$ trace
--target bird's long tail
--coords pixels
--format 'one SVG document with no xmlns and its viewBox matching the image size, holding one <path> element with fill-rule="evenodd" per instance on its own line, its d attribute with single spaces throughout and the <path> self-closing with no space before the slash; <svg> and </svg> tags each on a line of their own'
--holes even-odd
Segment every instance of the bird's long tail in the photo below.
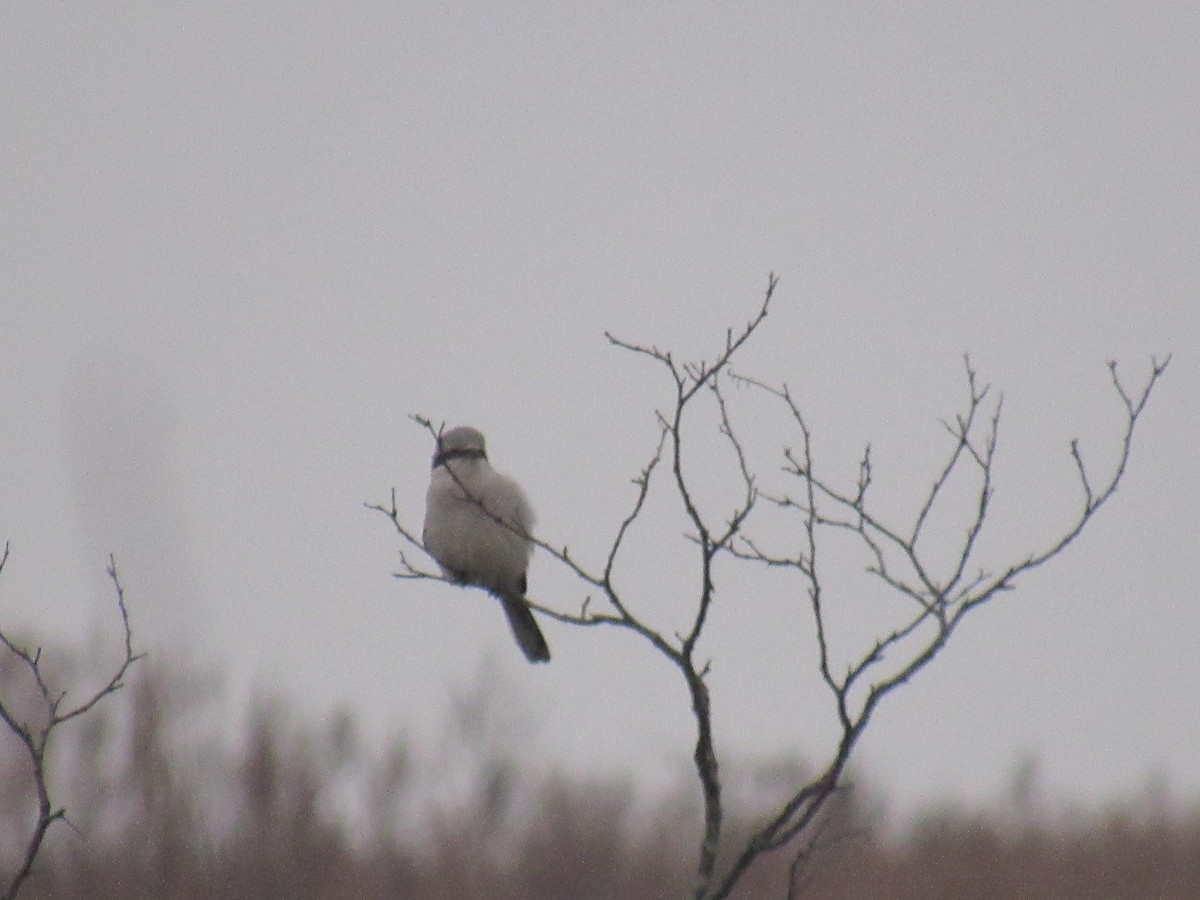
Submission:
<svg viewBox="0 0 1200 900">
<path fill-rule="evenodd" d="M 515 639 L 526 657 L 532 663 L 545 662 L 550 659 L 550 651 L 531 609 L 522 597 L 509 595 L 499 595 L 501 601 Z"/>
</svg>

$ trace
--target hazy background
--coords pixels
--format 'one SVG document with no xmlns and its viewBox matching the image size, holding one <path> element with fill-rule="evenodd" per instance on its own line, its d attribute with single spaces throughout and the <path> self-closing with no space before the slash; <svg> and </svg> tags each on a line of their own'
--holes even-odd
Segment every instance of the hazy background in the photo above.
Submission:
<svg viewBox="0 0 1200 900">
<path fill-rule="evenodd" d="M 1078 435 L 1096 472 L 1112 460 L 1122 418 L 1104 367 L 1115 356 L 1133 385 L 1156 353 L 1176 356 L 1139 432 L 1125 486 L 1076 547 L 969 623 L 940 660 L 883 710 L 860 760 L 901 808 L 943 797 L 987 801 L 1005 794 L 1016 759 L 1035 756 L 1043 799 L 1105 803 L 1155 784 L 1180 801 L 1200 794 L 1200 607 L 1197 589 L 1200 483 L 1192 469 L 1200 433 L 1200 11 L 1187 4 L 840 5 L 827 11 L 776 4 L 424 4 L 203 5 L 191 11 L 128 3 L 99 12 L 25 2 L 9 9 L 0 43 L 0 533 L 14 548 L 0 583 L 0 622 L 76 641 L 117 636 L 103 569 L 110 549 L 121 565 L 140 645 L 159 658 L 201 659 L 226 673 L 232 716 L 250 689 L 286 694 L 319 717 L 347 704 L 378 734 L 403 729 L 435 754 L 449 699 L 486 673 L 511 694 L 515 733 L 529 759 L 584 773 L 628 770 L 651 786 L 687 767 L 693 727 L 674 673 L 630 635 L 545 624 L 554 663 L 528 668 L 486 597 L 434 584 L 395 582 L 396 541 L 386 520 L 361 505 L 396 493 L 408 522 L 420 523 L 431 446 L 407 413 L 482 427 L 495 464 L 528 485 L 545 536 L 595 560 L 631 498 L 629 482 L 654 444 L 653 406 L 668 399 L 660 372 L 604 342 L 604 330 L 696 357 L 710 353 L 757 307 L 770 270 L 782 276 L 773 313 L 740 368 L 793 386 L 805 404 L 831 477 L 850 479 L 863 443 L 873 441 L 882 496 L 904 511 L 933 478 L 944 418 L 963 400 L 962 352 L 1006 395 L 993 546 L 1020 555 L 1068 520 L 1080 500 L 1066 441 Z M 830 708 L 813 674 L 811 630 L 784 582 L 760 595 L 729 574 L 709 639 L 720 749 L 739 756 L 826 753 Z M 688 610 L 691 571 L 664 493 L 658 495 L 623 576 L 631 595 L 668 625 Z M 538 599 L 572 609 L 583 595 L 546 557 L 530 573 Z M 758 459 L 771 463 L 782 439 L 745 394 Z"/>
</svg>

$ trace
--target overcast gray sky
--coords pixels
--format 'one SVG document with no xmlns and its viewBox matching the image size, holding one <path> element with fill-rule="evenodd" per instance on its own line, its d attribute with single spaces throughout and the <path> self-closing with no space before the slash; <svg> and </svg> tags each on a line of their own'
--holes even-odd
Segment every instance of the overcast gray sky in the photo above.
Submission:
<svg viewBox="0 0 1200 900">
<path fill-rule="evenodd" d="M 553 664 L 526 667 L 487 598 L 440 585 L 395 582 L 396 542 L 385 520 L 362 509 L 395 487 L 409 523 L 420 523 L 430 447 L 409 412 L 484 429 L 495 465 L 528 485 L 545 537 L 596 558 L 622 512 L 655 436 L 653 407 L 668 397 L 659 371 L 606 345 L 604 330 L 700 357 L 755 309 L 771 270 L 781 278 L 774 312 L 740 367 L 799 392 L 832 477 L 851 479 L 862 444 L 873 441 L 882 491 L 901 511 L 933 477 L 945 418 L 963 398 L 962 352 L 1006 395 L 994 545 L 1020 554 L 1068 519 L 1079 499 L 1066 441 L 1078 435 L 1097 470 L 1111 461 L 1122 418 L 1104 367 L 1115 356 L 1135 383 L 1155 353 L 1176 357 L 1142 424 L 1126 484 L 1079 544 L 970 623 L 943 657 L 882 712 L 860 760 L 898 803 L 1001 797 L 1018 756 L 1037 754 L 1048 798 L 1100 802 L 1134 793 L 1155 772 L 1183 799 L 1200 797 L 1199 482 L 1192 468 L 1200 438 L 1200 13 L 1193 4 L 649 4 L 209 4 L 185 7 L 14 4 L 0 33 L 0 369 L 0 534 L 14 544 L 0 587 L 1 621 L 79 640 L 111 617 L 105 554 L 118 554 L 142 644 L 164 659 L 181 646 L 226 671 L 235 697 L 251 687 L 281 692 L 317 715 L 348 703 L 370 730 L 435 735 L 450 693 L 470 684 L 490 656 L 529 726 L 529 758 L 580 772 L 631 770 L 649 781 L 687 766 L 693 736 L 683 693 L 671 670 L 631 636 L 546 624 Z M 719 745 L 734 755 L 826 753 L 830 710 L 812 669 L 812 631 L 795 612 L 797 586 L 742 584 L 730 570 L 711 629 Z M 631 593 L 667 623 L 686 613 L 692 575 L 664 494 L 640 532 L 624 577 Z M 548 559 L 537 557 L 530 577 L 538 599 L 572 609 L 582 594 Z M 784 439 L 746 395 L 734 394 L 762 460 Z"/>
</svg>

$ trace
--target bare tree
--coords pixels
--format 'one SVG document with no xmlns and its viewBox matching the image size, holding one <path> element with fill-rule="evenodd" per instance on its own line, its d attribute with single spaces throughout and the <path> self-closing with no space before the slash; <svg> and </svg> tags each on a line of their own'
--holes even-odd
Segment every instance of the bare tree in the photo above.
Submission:
<svg viewBox="0 0 1200 900">
<path fill-rule="evenodd" d="M 0 720 L 19 741 L 29 762 L 37 806 L 36 818 L 17 871 L 9 879 L 0 900 L 13 900 L 31 872 L 48 830 L 58 820 L 66 821 L 66 810 L 55 802 L 49 785 L 47 756 L 53 735 L 65 723 L 88 714 L 105 698 L 122 688 L 126 674 L 141 655 L 134 653 L 128 613 L 114 558 L 110 555 L 107 573 L 113 583 L 124 636 L 123 656 L 111 678 L 104 684 L 78 702 L 66 703 L 67 691 L 53 687 L 43 665 L 41 648 L 30 650 L 19 645 L 5 631 L 0 631 L 0 644 L 19 670 L 24 670 L 32 684 L 31 702 L 21 703 L 22 698 L 14 694 L 11 680 L 8 686 L 11 691 L 0 697 Z M 10 547 L 7 541 L 0 563 L 0 573 L 8 560 Z"/>
<path fill-rule="evenodd" d="M 944 425 L 951 441 L 930 488 L 905 522 L 888 521 L 872 503 L 873 466 L 869 445 L 860 457 L 856 482 L 845 489 L 816 471 L 812 434 L 797 399 L 785 384 L 777 386 L 731 371 L 731 363 L 767 318 L 778 280 L 771 275 L 761 306 L 740 330 L 727 330 L 723 347 L 707 361 L 684 362 L 669 351 L 605 335 L 613 346 L 646 358 L 665 372 L 675 391 L 672 404 L 657 412 L 658 446 L 634 481 L 636 491 L 629 511 L 616 527 L 604 559 L 591 565 L 578 561 L 566 547 L 534 537 L 534 543 L 577 576 L 590 592 L 576 613 L 534 605 L 542 613 L 575 626 L 617 626 L 645 638 L 678 672 L 689 693 L 697 733 L 693 758 L 705 811 L 692 897 L 705 900 L 727 898 L 749 868 L 765 853 L 792 848 L 788 898 L 800 896 L 812 851 L 824 841 L 829 800 L 840 790 L 851 755 L 882 701 L 934 660 L 968 614 L 1014 587 L 1019 577 L 1053 559 L 1069 546 L 1113 495 L 1127 468 L 1135 426 L 1169 361 L 1153 359 L 1147 379 L 1132 393 L 1120 379 L 1115 361 L 1109 364 L 1111 383 L 1121 404 L 1124 426 L 1116 465 L 1102 478 L 1088 471 L 1077 439 L 1068 444 L 1077 474 L 1080 504 L 1064 529 L 1044 545 L 1013 561 L 996 564 L 979 560 L 977 540 L 989 515 L 1002 404 L 980 380 L 968 357 L 965 361 L 968 395 L 965 408 Z M 709 664 L 696 653 L 716 596 L 717 562 L 725 557 L 740 565 L 786 570 L 798 576 L 813 628 L 819 673 L 839 722 L 839 737 L 814 777 L 784 793 L 775 809 L 737 847 L 723 847 L 727 829 L 708 682 Z M 642 512 L 654 478 L 666 478 L 689 523 L 699 574 L 699 590 L 685 630 L 670 635 L 650 625 L 620 592 L 612 575 L 631 528 Z M 850 534 L 867 556 L 868 570 L 901 604 L 900 625 L 885 625 L 848 660 L 836 659 L 830 647 L 829 607 L 823 589 L 822 548 L 835 533 Z M 793 489 L 776 493 L 761 488 L 731 415 L 724 388 L 727 381 L 763 393 L 790 420 L 796 439 L 781 455 L 781 471 Z M 719 431 L 734 459 L 739 501 L 718 515 L 704 510 L 685 462 L 689 446 L 683 426 L 706 400 L 715 412 Z M 951 479 L 973 479 L 972 513 L 955 546 L 937 545 L 936 560 L 927 537 L 931 517 L 945 505 Z M 367 505 L 387 516 L 406 545 L 425 550 L 417 533 L 402 522 L 393 489 L 390 505 Z M 784 536 L 754 533 L 761 510 L 773 507 L 792 523 Z M 401 549 L 398 578 L 448 580 L 432 568 L 415 562 Z M 436 440 L 439 430 L 426 418 L 413 416 Z M 770 547 L 781 542 L 800 548 L 781 552 Z"/>
</svg>

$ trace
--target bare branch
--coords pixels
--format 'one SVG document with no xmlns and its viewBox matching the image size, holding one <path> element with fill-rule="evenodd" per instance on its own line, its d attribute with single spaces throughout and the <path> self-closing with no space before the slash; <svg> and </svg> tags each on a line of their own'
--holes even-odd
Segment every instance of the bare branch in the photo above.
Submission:
<svg viewBox="0 0 1200 900">
<path fill-rule="evenodd" d="M 969 390 L 969 401 L 968 410 L 965 417 L 961 416 L 956 417 L 955 427 L 946 424 L 946 429 L 956 438 L 956 443 L 947 461 L 928 494 L 916 518 L 908 543 L 912 545 L 916 544 L 928 516 L 950 476 L 956 468 L 964 450 L 974 454 L 970 441 L 970 436 L 977 412 L 988 391 L 988 387 L 979 389 L 977 385 L 977 374 L 971 364 L 969 355 L 963 355 Z"/>
<path fill-rule="evenodd" d="M 720 422 L 719 429 L 733 450 L 738 463 L 738 468 L 744 488 L 744 495 L 742 501 L 734 510 L 727 521 L 725 531 L 713 542 L 718 549 L 728 549 L 734 540 L 740 533 L 742 526 L 752 510 L 758 498 L 758 492 L 755 479 L 749 469 L 744 449 L 733 428 L 724 396 L 720 389 L 718 380 L 714 378 L 710 383 L 711 392 L 715 399 L 720 413 Z"/>
<path fill-rule="evenodd" d="M 966 355 L 963 359 L 968 391 L 960 409 L 942 422 L 951 440 L 914 508 L 896 521 L 875 504 L 872 446 L 865 447 L 852 485 L 843 487 L 817 473 L 813 434 L 792 391 L 731 370 L 733 360 L 766 318 L 777 282 L 772 275 L 758 311 L 739 329 L 727 329 L 722 346 L 708 360 L 682 361 L 671 351 L 606 335 L 611 345 L 646 358 L 665 369 L 675 389 L 671 403 L 656 412 L 658 444 L 634 482 L 634 498 L 599 565 L 584 565 L 562 547 L 526 536 L 582 581 L 588 591 L 575 613 L 532 604 L 537 611 L 569 625 L 625 627 L 644 638 L 678 670 L 688 691 L 696 731 L 693 759 L 705 812 L 692 895 L 698 900 L 726 899 L 759 855 L 800 843 L 791 864 L 790 895 L 798 893 L 812 853 L 820 844 L 831 798 L 842 788 L 846 766 L 879 705 L 938 656 L 968 612 L 1013 587 L 1017 577 L 1063 552 L 1114 493 L 1127 467 L 1135 426 L 1169 360 L 1153 360 L 1147 381 L 1137 392 L 1126 389 L 1113 362 L 1109 374 L 1126 416 L 1121 451 L 1109 475 L 1100 479 L 1086 468 L 1078 441 L 1069 445 L 1086 501 L 1057 539 L 1012 563 L 980 565 L 980 537 L 991 512 L 1003 396 L 993 396 Z M 712 663 L 697 653 L 717 596 L 717 560 L 728 558 L 732 565 L 754 564 L 799 575 L 796 597 L 810 618 L 817 657 L 817 671 L 836 713 L 839 733 L 819 774 L 795 787 L 734 852 L 722 852 L 725 813 L 708 680 Z M 643 622 L 615 585 L 617 562 L 647 502 L 653 478 L 662 471 L 688 522 L 685 538 L 695 546 L 699 585 L 684 628 L 677 634 L 661 632 Z M 832 534 L 853 536 L 865 559 L 865 570 L 899 602 L 899 614 L 861 643 L 842 651 L 822 577 L 826 563 L 821 544 Z M 794 445 L 783 448 L 779 477 L 793 490 L 764 489 L 750 463 L 733 405 L 723 389 L 722 374 L 778 400 L 795 429 Z M 702 507 L 691 467 L 690 427 L 696 406 L 716 413 L 718 435 L 731 452 L 730 474 L 740 495 L 718 515 Z M 926 550 L 931 526 L 960 487 L 971 504 L 961 515 L 962 529 L 935 561 Z M 758 536 L 750 532 L 759 499 L 773 505 L 795 524 L 782 551 L 779 535 Z M 401 523 L 393 490 L 391 506 L 368 506 L 388 516 L 406 548 L 425 549 L 416 534 Z M 402 577 L 446 579 L 410 562 L 401 552 Z M 412 417 L 436 440 L 441 430 L 424 417 Z"/>
<path fill-rule="evenodd" d="M 867 487 L 871 484 L 870 453 L 864 454 L 854 494 L 839 491 L 813 474 L 811 436 L 796 404 L 787 392 L 745 378 L 782 400 L 800 430 L 802 451 L 786 450 L 784 472 L 801 479 L 808 497 L 802 504 L 788 499 L 779 506 L 799 512 L 802 532 L 810 535 L 810 560 L 773 558 L 758 552 L 752 539 L 742 535 L 743 558 L 771 565 L 793 565 L 808 584 L 822 676 L 836 704 L 843 731 L 830 764 L 821 775 L 796 791 L 753 835 L 706 898 L 725 898 L 757 855 L 785 844 L 808 829 L 839 783 L 846 762 L 880 702 L 938 656 L 967 612 L 1013 586 L 1014 578 L 1058 555 L 1079 535 L 1098 509 L 1111 497 L 1125 472 L 1136 423 L 1170 358 L 1152 361 L 1150 375 L 1138 394 L 1131 396 L 1117 377 L 1115 364 L 1110 364 L 1114 386 L 1125 408 L 1126 418 L 1120 454 L 1110 476 L 1098 486 L 1086 472 L 1076 440 L 1070 446 L 1085 493 L 1085 506 L 1061 537 L 993 576 L 981 570 L 966 584 L 963 580 L 989 509 L 1001 405 L 997 402 L 980 443 L 975 438 L 977 415 L 988 389 L 980 389 L 970 362 L 966 361 L 970 391 L 966 410 L 947 429 L 955 441 L 948 458 L 919 507 L 905 538 L 900 529 L 886 525 L 867 508 Z M 906 623 L 874 641 L 851 665 L 841 681 L 831 675 L 817 568 L 814 531 L 824 527 L 850 530 L 858 535 L 873 562 L 868 569 L 896 592 L 919 602 L 919 609 Z M 952 571 L 937 581 L 922 561 L 917 541 L 950 476 L 967 459 L 979 477 L 974 511 L 956 553 Z M 899 652 L 902 660 L 867 689 L 865 695 L 852 706 L 849 691 L 886 659 L 890 649 Z M 913 572 L 915 584 L 892 572 L 887 550 L 898 552 Z M 846 513 L 843 519 L 818 514 L 818 498 L 829 500 Z M 927 623 L 934 627 L 914 648 L 909 643 Z"/>
<path fill-rule="evenodd" d="M 114 558 L 110 555 L 107 572 L 113 584 L 124 635 L 123 657 L 109 681 L 74 706 L 65 710 L 61 708 L 67 692 L 55 693 L 50 687 L 43 668 L 40 648 L 31 652 L 19 646 L 4 632 L 0 631 L 0 645 L 19 660 L 30 675 L 40 695 L 42 719 L 40 723 L 22 721 L 4 700 L 0 700 L 0 720 L 20 741 L 30 762 L 34 789 L 37 801 L 37 816 L 19 868 L 11 877 L 0 900 L 13 900 L 30 874 L 47 832 L 54 822 L 66 819 L 66 810 L 54 802 L 48 782 L 46 759 L 48 745 L 58 727 L 71 720 L 85 715 L 104 699 L 122 688 L 128 671 L 143 656 L 134 652 L 133 639 L 123 588 L 118 575 Z M 8 560 L 9 546 L 6 541 L 4 554 L 0 562 L 0 572 Z"/>
<path fill-rule="evenodd" d="M 622 521 L 610 546 L 603 572 L 603 580 L 606 584 L 610 583 L 618 554 L 630 527 L 640 515 L 648 495 L 653 474 L 661 460 L 666 441 L 669 433 L 667 428 L 661 427 L 657 447 L 650 460 L 633 482 L 638 488 L 636 499 L 631 510 Z M 622 608 L 618 602 L 618 609 Z"/>
<path fill-rule="evenodd" d="M 1156 357 L 1152 358 L 1150 374 L 1135 400 L 1129 395 L 1118 378 L 1116 362 L 1109 363 L 1113 384 L 1126 410 L 1126 419 L 1118 461 L 1106 483 L 1098 490 L 1085 480 L 1088 500 L 1084 508 L 1062 537 L 1041 551 L 1032 553 L 1025 559 L 1008 567 L 1004 572 L 988 581 L 974 594 L 967 597 L 959 604 L 958 616 L 988 600 L 997 592 L 1011 587 L 1014 578 L 1040 566 L 1060 553 L 1079 536 L 1098 510 L 1113 496 L 1125 473 L 1131 453 L 1133 436 L 1139 419 L 1155 386 L 1172 359 L 1169 354 L 1161 363 Z M 1073 457 L 1079 461 L 1077 438 L 1070 442 Z M 1078 462 L 1083 479 L 1082 463 Z"/>
</svg>

